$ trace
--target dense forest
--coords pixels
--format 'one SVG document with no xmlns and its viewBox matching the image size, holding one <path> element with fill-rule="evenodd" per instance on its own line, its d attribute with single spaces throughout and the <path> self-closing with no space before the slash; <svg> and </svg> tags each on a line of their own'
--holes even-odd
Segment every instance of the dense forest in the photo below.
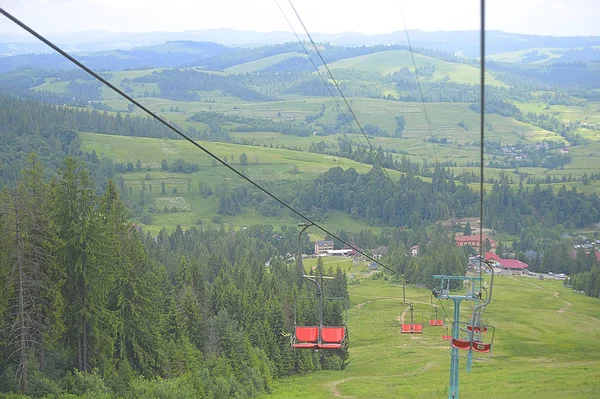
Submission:
<svg viewBox="0 0 600 399">
<path fill-rule="evenodd" d="M 163 230 L 155 237 L 142 234 L 128 221 L 127 210 L 111 180 L 102 194 L 97 195 L 85 163 L 69 157 L 64 160 L 55 179 L 46 184 L 44 169 L 37 156 L 29 155 L 21 178 L 15 188 L 3 190 L 0 199 L 0 270 L 4 292 L 0 306 L 0 392 L 21 391 L 37 396 L 65 393 L 98 397 L 181 397 L 251 397 L 269 390 L 270 380 L 285 375 L 346 367 L 347 349 L 325 352 L 292 351 L 287 334 L 292 328 L 294 295 L 314 295 L 301 278 L 295 263 L 287 264 L 279 257 L 280 251 L 265 236 L 270 230 L 257 227 L 235 233 L 223 230 L 178 229 L 170 234 Z M 343 272 L 328 270 L 335 277 L 324 285 L 328 296 L 347 297 L 346 278 Z M 341 308 L 326 308 L 326 322 L 335 325 L 341 322 Z M 300 317 L 315 318 L 309 307 Z"/>
<path fill-rule="evenodd" d="M 20 99 L 15 97 L 0 95 L 0 141 L 4 144 L 0 156 L 0 186 L 14 182 L 18 179 L 27 154 L 32 151 L 41 154 L 44 163 L 55 171 L 66 155 L 81 155 L 78 132 L 83 131 L 126 136 L 167 138 L 176 139 L 180 137 L 170 130 L 150 118 L 133 117 L 128 113 L 123 116 L 120 112 L 113 116 L 105 112 L 82 110 L 45 104 L 37 101 Z"/>
</svg>

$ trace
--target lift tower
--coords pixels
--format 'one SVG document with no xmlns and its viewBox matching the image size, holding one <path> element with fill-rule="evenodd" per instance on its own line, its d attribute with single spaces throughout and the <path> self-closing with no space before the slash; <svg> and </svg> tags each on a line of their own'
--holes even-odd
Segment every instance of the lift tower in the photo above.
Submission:
<svg viewBox="0 0 600 399">
<path fill-rule="evenodd" d="M 459 399 L 459 350 L 468 350 L 467 359 L 467 372 L 470 371 L 473 360 L 473 352 L 491 353 L 491 343 L 484 343 L 482 338 L 489 328 L 494 329 L 482 324 L 481 318 L 486 306 L 490 303 L 491 299 L 493 280 L 493 270 L 490 266 L 492 273 L 489 295 L 486 295 L 486 300 L 482 300 L 482 293 L 484 289 L 482 276 L 458 276 L 434 275 L 433 278 L 441 280 L 441 285 L 440 289 L 434 289 L 432 293 L 436 298 L 443 299 L 448 299 L 454 301 L 454 311 L 451 346 L 451 360 L 450 379 L 448 399 Z M 474 301 L 473 312 L 465 328 L 466 337 L 461 338 L 461 332 L 460 311 L 461 301 Z M 461 280 L 465 288 L 464 294 L 457 294 L 451 293 L 450 286 L 452 280 Z M 481 262 L 483 267 L 484 262 Z"/>
</svg>

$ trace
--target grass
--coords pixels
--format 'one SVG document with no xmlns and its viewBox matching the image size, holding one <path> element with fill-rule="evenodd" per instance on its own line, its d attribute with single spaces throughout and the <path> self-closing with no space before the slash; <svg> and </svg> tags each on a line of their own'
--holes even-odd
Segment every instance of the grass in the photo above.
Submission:
<svg viewBox="0 0 600 399">
<path fill-rule="evenodd" d="M 329 64 L 331 70 L 340 68 L 379 72 L 385 75 L 390 74 L 405 68 L 414 69 L 410 52 L 403 50 L 388 50 L 360 56 L 343 59 Z M 478 69 L 472 66 L 458 63 L 449 62 L 419 54 L 413 54 L 417 68 L 429 64 L 435 65 L 435 71 L 432 78 L 434 80 L 439 80 L 448 76 L 452 82 L 458 83 L 479 84 L 479 73 Z M 506 87 L 506 84 L 494 78 L 492 74 L 486 73 L 486 84 L 494 86 Z"/>
<path fill-rule="evenodd" d="M 568 49 L 560 48 L 537 48 L 535 49 L 529 49 L 510 52 L 495 54 L 487 56 L 490 60 L 501 63 L 522 63 L 526 55 L 533 52 L 537 52 L 539 54 L 545 54 L 548 58 L 528 63 L 533 65 L 542 64 L 546 63 L 562 56 Z"/>
<path fill-rule="evenodd" d="M 533 112 L 539 114 L 543 113 L 552 115 L 566 122 L 574 123 L 577 121 L 591 123 L 600 123 L 600 102 L 588 101 L 583 103 L 581 100 L 573 99 L 573 104 L 569 105 L 550 105 L 543 102 L 541 100 L 527 103 L 514 103 L 524 112 Z M 586 131 L 590 129 L 582 129 Z"/>
<path fill-rule="evenodd" d="M 460 360 L 460 388 L 462 398 L 512 398 L 516 397 L 549 398 L 569 397 L 594 398 L 600 394 L 600 341 L 588 339 L 600 335 L 600 307 L 597 299 L 582 296 L 563 288 L 560 281 L 544 281 L 523 277 L 501 277 L 496 280 L 493 300 L 485 316 L 496 328 L 492 357 L 489 361 L 475 364 L 470 374 L 465 374 L 465 360 Z M 406 336 L 399 333 L 399 318 L 404 310 L 401 288 L 383 281 L 363 278 L 358 285 L 350 285 L 351 307 L 349 314 L 350 364 L 345 371 L 330 371 L 290 377 L 275 381 L 272 394 L 262 396 L 267 399 L 284 398 L 326 398 L 343 397 L 368 398 L 387 398 L 391 397 L 414 398 L 446 397 L 450 360 L 448 343 L 439 337 L 447 331 L 443 328 L 426 326 L 422 336 Z M 432 312 L 429 305 L 430 291 L 408 288 L 408 299 L 415 302 L 415 310 L 422 311 L 426 322 Z M 463 304 L 463 316 L 468 314 L 468 306 Z M 450 302 L 445 301 L 446 311 L 451 312 Z M 567 301 L 573 305 L 568 309 Z"/>
<path fill-rule="evenodd" d="M 233 216 L 218 215 L 218 198 L 214 195 L 205 198 L 200 195 L 199 182 L 214 188 L 217 184 L 232 187 L 238 184 L 245 184 L 242 179 L 221 165 L 214 166 L 211 158 L 184 140 L 124 137 L 89 133 L 79 133 L 83 151 L 96 151 L 99 157 L 110 157 L 114 162 L 135 164 L 139 158 L 143 170 L 123 174 L 127 199 L 137 202 L 140 198 L 142 187 L 147 187 L 143 197 L 147 201 L 146 209 L 153 204 L 159 212 L 153 214 L 152 224 L 144 226 L 154 233 L 164 227 L 172 229 L 179 225 L 188 229 L 200 219 L 204 225 L 219 225 L 223 223 L 234 228 L 256 224 L 271 224 L 275 226 L 298 223 L 295 218 L 284 213 L 283 217 L 265 217 L 250 209 L 245 209 L 242 214 Z M 227 157 L 231 165 L 255 181 L 271 183 L 270 190 L 284 199 L 288 194 L 286 183 L 302 180 L 312 180 L 332 167 L 353 168 L 362 173 L 368 172 L 371 166 L 344 159 L 304 152 L 220 143 L 202 142 L 201 144 L 221 158 Z M 326 228 L 337 231 L 342 228 L 349 232 L 370 227 L 366 223 L 352 219 L 344 213 L 333 211 L 319 222 Z M 199 171 L 192 174 L 172 173 L 161 170 L 161 159 L 166 159 L 168 163 L 179 158 L 199 164 Z M 241 153 L 247 154 L 248 164 L 242 166 L 239 162 Z M 170 210 L 174 205 L 179 212 L 164 212 L 165 207 Z M 398 176 L 398 172 L 390 171 L 390 176 Z M 212 222 L 215 217 L 220 217 L 217 223 Z"/>
</svg>

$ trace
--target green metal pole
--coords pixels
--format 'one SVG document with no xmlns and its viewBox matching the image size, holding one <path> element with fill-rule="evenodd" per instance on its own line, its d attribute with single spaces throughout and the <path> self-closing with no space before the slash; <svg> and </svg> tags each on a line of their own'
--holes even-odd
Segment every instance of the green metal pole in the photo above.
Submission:
<svg viewBox="0 0 600 399">
<path fill-rule="evenodd" d="M 459 399 L 459 349 L 452 347 L 451 356 L 450 385 L 448 395 L 448 399 Z M 451 299 L 455 300 L 454 301 L 454 319 L 452 335 L 452 339 L 459 339 L 460 304 L 462 298 L 456 297 Z"/>
</svg>

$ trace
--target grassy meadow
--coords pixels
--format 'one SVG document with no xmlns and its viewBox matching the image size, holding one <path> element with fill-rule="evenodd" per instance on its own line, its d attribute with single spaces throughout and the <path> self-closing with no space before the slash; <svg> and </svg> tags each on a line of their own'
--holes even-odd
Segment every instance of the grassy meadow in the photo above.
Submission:
<svg viewBox="0 0 600 399">
<path fill-rule="evenodd" d="M 365 55 L 347 58 L 329 64 L 330 70 L 339 69 L 351 69 L 375 72 L 379 72 L 385 75 L 393 73 L 405 68 L 414 69 L 411 53 L 405 50 L 388 50 Z M 413 54 L 415 63 L 417 68 L 429 64 L 435 65 L 435 71 L 432 78 L 434 80 L 439 80 L 448 76 L 452 82 L 461 83 L 475 84 L 479 83 L 479 73 L 477 68 L 469 65 L 450 62 L 419 54 Z M 494 78 L 489 72 L 486 76 L 486 81 L 489 85 L 506 87 L 506 84 Z"/>
<path fill-rule="evenodd" d="M 160 211 L 153 215 L 153 223 L 143 226 L 154 233 L 164 227 L 170 230 L 179 225 L 187 229 L 201 220 L 204 225 L 219 225 L 223 223 L 234 228 L 256 224 L 271 224 L 275 226 L 297 223 L 297 218 L 286 216 L 280 218 L 266 217 L 248 209 L 243 214 L 234 216 L 217 215 L 218 199 L 214 194 L 206 198 L 200 195 L 199 183 L 207 184 L 214 188 L 218 184 L 226 184 L 230 187 L 239 184 L 248 184 L 221 164 L 214 166 L 210 157 L 186 141 L 177 140 L 115 136 L 90 133 L 80 133 L 83 151 L 96 151 L 99 158 L 110 157 L 114 162 L 135 164 L 139 158 L 143 170 L 123 173 L 128 198 L 138 201 L 143 186 L 147 188 L 143 197 Z M 210 142 L 200 143 L 222 159 L 227 158 L 230 164 L 255 181 L 278 184 L 269 186 L 275 195 L 286 197 L 288 187 L 286 183 L 302 180 L 311 180 L 333 167 L 354 168 L 361 173 L 367 172 L 372 166 L 342 158 L 289 150 Z M 330 216 L 321 222 L 324 227 L 333 229 L 358 230 L 369 227 L 363 222 L 358 221 L 341 212 L 330 212 Z M 169 163 L 179 158 L 199 165 L 199 171 L 191 174 L 173 173 L 161 170 L 161 162 L 164 158 Z M 165 206 L 187 210 L 180 212 L 163 212 Z M 248 163 L 242 166 L 239 160 L 242 153 L 247 155 Z M 397 177 L 400 172 L 390 171 L 390 175 Z M 212 223 L 214 216 L 219 216 L 219 222 Z"/>
<path fill-rule="evenodd" d="M 597 299 L 586 297 L 563 287 L 561 281 L 539 280 L 532 277 L 496 277 L 492 301 L 484 317 L 496 328 L 492 357 L 475 363 L 470 374 L 465 373 L 466 359 L 460 359 L 460 393 L 462 398 L 597 398 L 600 394 L 600 340 L 590 338 L 600 336 L 600 307 Z M 402 288 L 380 279 L 374 280 L 364 272 L 356 283 L 349 285 L 351 304 L 349 315 L 350 363 L 344 371 L 329 371 L 291 377 L 275 381 L 272 394 L 262 396 L 266 399 L 287 398 L 446 398 L 450 365 L 450 345 L 441 339 L 441 335 L 446 335 L 446 327 L 428 327 L 428 318 L 433 315 L 429 290 L 410 287 L 407 291 L 407 301 L 414 302 L 415 314 L 422 312 L 425 325 L 423 336 L 400 335 L 400 318 L 410 316 L 402 299 Z M 469 303 L 463 301 L 461 314 L 466 318 L 470 308 Z M 446 312 L 451 315 L 453 302 L 443 301 Z M 335 259 L 324 258 L 325 264 L 336 265 Z"/>
</svg>

